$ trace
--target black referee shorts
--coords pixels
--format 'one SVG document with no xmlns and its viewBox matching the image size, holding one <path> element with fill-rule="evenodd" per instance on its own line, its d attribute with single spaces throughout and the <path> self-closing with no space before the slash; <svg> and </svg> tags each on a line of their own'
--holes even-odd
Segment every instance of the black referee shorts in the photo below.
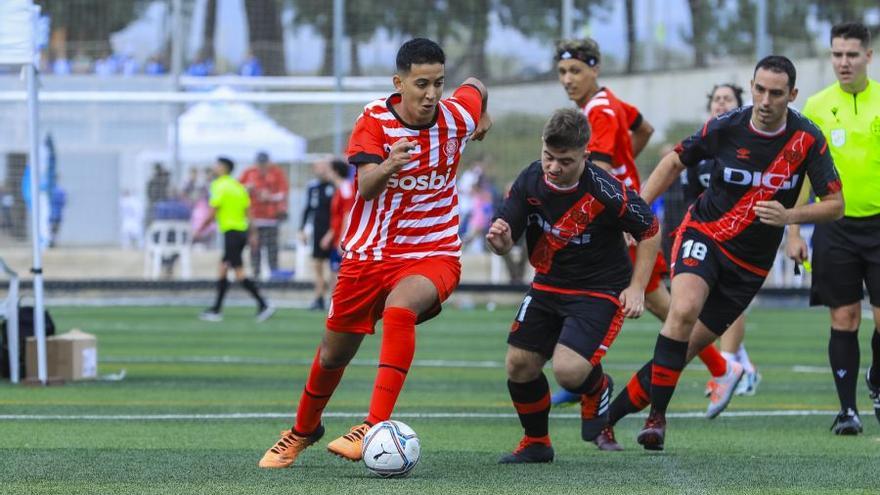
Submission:
<svg viewBox="0 0 880 495">
<path fill-rule="evenodd" d="M 867 287 L 870 302 L 872 306 L 880 307 L 880 215 L 861 218 L 846 217 L 833 222 L 816 225 L 812 239 L 813 248 L 812 261 L 813 272 L 810 305 L 822 305 L 834 308 L 862 301 L 864 294 L 863 286 Z"/>
<path fill-rule="evenodd" d="M 226 262 L 231 267 L 238 268 L 243 266 L 242 253 L 248 242 L 248 235 L 246 231 L 239 231 L 232 230 L 224 232 L 224 253 L 221 261 Z"/>
<path fill-rule="evenodd" d="M 734 260 L 726 255 L 715 242 L 700 232 L 693 229 L 685 229 L 676 235 L 672 255 L 672 277 L 685 273 L 692 273 L 703 279 L 709 287 L 710 291 L 699 317 L 700 321 L 715 334 L 722 335 L 727 329 L 746 309 L 762 286 L 766 276 L 758 274 L 759 267 L 746 267 L 742 260 Z"/>
</svg>

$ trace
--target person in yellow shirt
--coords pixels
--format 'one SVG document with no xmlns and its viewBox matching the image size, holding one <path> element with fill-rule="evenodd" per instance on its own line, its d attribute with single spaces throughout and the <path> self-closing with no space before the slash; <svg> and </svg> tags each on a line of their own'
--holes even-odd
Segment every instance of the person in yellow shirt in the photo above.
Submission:
<svg viewBox="0 0 880 495">
<path fill-rule="evenodd" d="M 210 198 L 209 203 L 212 209 L 211 213 L 204 221 L 196 233 L 197 235 L 206 229 L 215 219 L 224 240 L 224 253 L 219 265 L 216 297 L 214 305 L 200 314 L 200 320 L 216 322 L 222 321 L 222 304 L 229 285 L 228 272 L 231 268 L 234 272 L 236 280 L 253 296 L 258 306 L 256 318 L 258 322 L 266 321 L 276 310 L 264 300 L 253 280 L 246 277 L 243 265 L 242 253 L 248 241 L 248 210 L 250 206 L 250 198 L 247 189 L 237 180 L 230 175 L 234 168 L 234 161 L 224 157 L 219 157 L 215 164 L 216 179 L 210 184 Z"/>
<path fill-rule="evenodd" d="M 880 323 L 880 83 L 868 78 L 867 67 L 872 58 L 870 33 L 862 23 L 853 22 L 834 25 L 831 31 L 831 63 L 838 81 L 808 99 L 802 112 L 822 130 L 841 180 L 845 207 L 844 217 L 836 221 L 816 226 L 813 236 L 813 273 L 810 304 L 830 307 L 831 330 L 828 353 L 841 408 L 831 428 L 836 435 L 857 435 L 863 431 L 856 404 L 856 392 L 859 370 L 860 353 L 857 333 L 861 322 L 861 302 L 864 297 L 863 283 L 867 288 L 875 325 Z M 872 362 L 865 379 L 876 415 L 880 421 L 880 326 L 871 334 Z M 797 226 L 789 226 L 787 254 L 798 262 L 806 260 L 808 252 Z"/>
</svg>

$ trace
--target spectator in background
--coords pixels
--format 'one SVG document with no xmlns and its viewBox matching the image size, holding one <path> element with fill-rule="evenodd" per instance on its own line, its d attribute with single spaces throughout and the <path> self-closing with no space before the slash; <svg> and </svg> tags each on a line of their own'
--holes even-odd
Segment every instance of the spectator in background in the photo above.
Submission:
<svg viewBox="0 0 880 495">
<path fill-rule="evenodd" d="M 161 75 L 167 72 L 166 68 L 159 58 L 156 56 L 151 56 L 147 61 L 144 68 L 147 75 Z"/>
<path fill-rule="evenodd" d="M 155 221 L 163 220 L 168 221 L 180 221 L 191 222 L 191 209 L 185 200 L 184 196 L 175 190 L 171 190 L 168 197 L 154 204 L 152 214 Z M 178 254 L 162 257 L 162 265 L 165 276 L 169 277 L 173 276 L 174 266 L 178 258 Z M 177 241 L 173 237 L 170 241 Z"/>
<path fill-rule="evenodd" d="M 193 243 L 203 243 L 210 246 L 215 236 L 214 229 L 210 228 L 205 229 L 200 232 L 197 228 L 203 223 L 204 219 L 209 217 L 211 213 L 211 208 L 209 204 L 209 186 L 215 177 L 214 170 L 210 167 L 203 168 L 203 176 L 201 181 L 196 182 L 195 189 L 196 197 L 192 206 L 191 225 L 194 233 L 193 238 Z"/>
<path fill-rule="evenodd" d="M 245 76 L 254 77 L 263 75 L 263 68 L 259 59 L 252 53 L 248 53 L 247 57 L 240 67 L 239 72 L 240 76 Z"/>
<path fill-rule="evenodd" d="M 146 220 L 147 225 L 153 221 L 153 212 L 155 204 L 160 201 L 167 199 L 169 190 L 170 180 L 170 174 L 164 169 L 160 163 L 155 163 L 153 173 L 147 184 L 147 210 L 148 214 Z"/>
<path fill-rule="evenodd" d="M 143 231 L 144 207 L 142 199 L 137 195 L 126 189 L 123 193 L 119 203 L 119 209 L 121 221 L 121 237 L 120 241 L 123 248 L 133 248 L 138 249 L 142 247 L 143 243 Z"/>
<path fill-rule="evenodd" d="M 466 246 L 473 245 L 471 249 L 479 252 L 483 252 L 483 242 L 482 237 L 490 226 L 493 213 L 494 204 L 494 200 L 492 192 L 488 185 L 488 180 L 483 172 L 477 178 L 476 182 L 472 186 L 469 192 L 470 213 L 468 217 L 467 233 L 463 243 Z M 471 245 L 472 241 L 477 241 L 476 244 Z"/>
<path fill-rule="evenodd" d="M 50 226 L 49 247 L 55 246 L 63 217 L 63 211 L 66 205 L 67 199 L 66 191 L 58 184 L 57 178 L 50 195 L 49 222 Z"/>
<path fill-rule="evenodd" d="M 250 195 L 251 202 L 250 213 L 251 227 L 250 234 L 251 260 L 255 278 L 259 280 L 261 269 L 261 249 L 266 248 L 269 268 L 271 273 L 278 270 L 278 248 L 279 226 L 287 218 L 288 180 L 283 170 L 278 166 L 270 162 L 269 155 L 265 152 L 259 152 L 256 157 L 256 164 L 245 170 L 240 179 L 241 183 L 246 187 Z"/>
<path fill-rule="evenodd" d="M 186 75 L 193 76 L 208 76 L 214 74 L 214 62 L 203 53 L 186 69 Z"/>
<path fill-rule="evenodd" d="M 67 58 L 63 56 L 58 56 L 52 63 L 52 73 L 56 75 L 69 75 L 72 71 L 72 67 L 70 62 Z"/>
<path fill-rule="evenodd" d="M 342 250 L 339 244 L 342 235 L 348 227 L 349 217 L 354 204 L 355 194 L 354 186 L 351 176 L 351 166 L 343 160 L 334 159 L 331 164 L 331 169 L 330 179 L 335 187 L 335 191 L 331 200 L 330 215 L 330 228 L 320 241 L 320 248 L 331 252 L 330 263 L 332 272 L 336 272 L 341 261 Z"/>
<path fill-rule="evenodd" d="M 15 203 L 15 199 L 12 192 L 1 186 L 0 187 L 0 211 L 2 211 L 2 215 L 0 215 L 0 229 L 12 232 L 13 225 L 12 214 L 12 210 Z"/>
<path fill-rule="evenodd" d="M 315 299 L 308 309 L 315 310 L 325 310 L 324 294 L 327 290 L 327 280 L 325 276 L 325 267 L 331 254 L 329 250 L 321 248 L 320 242 L 330 227 L 330 205 L 335 190 L 333 185 L 330 181 L 330 162 L 326 160 L 317 160 L 312 166 L 315 179 L 309 182 L 306 195 L 306 203 L 303 214 L 299 236 L 301 241 L 305 243 L 307 238 L 306 231 L 307 225 L 311 224 L 313 269 L 315 278 Z"/>
</svg>

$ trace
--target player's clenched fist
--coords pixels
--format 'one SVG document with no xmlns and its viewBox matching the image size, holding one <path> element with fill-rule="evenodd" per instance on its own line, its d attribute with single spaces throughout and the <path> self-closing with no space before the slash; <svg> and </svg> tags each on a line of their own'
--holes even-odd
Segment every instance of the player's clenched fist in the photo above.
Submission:
<svg viewBox="0 0 880 495">
<path fill-rule="evenodd" d="M 490 227 L 486 236 L 486 239 L 490 248 L 494 253 L 502 255 L 507 253 L 512 248 L 513 244 L 512 236 L 510 227 L 508 223 L 502 219 L 499 218 L 494 221 Z"/>
<path fill-rule="evenodd" d="M 406 139 L 400 139 L 391 146 L 390 152 L 388 157 L 382 164 L 382 168 L 388 173 L 397 173 L 401 168 L 412 160 L 411 150 L 414 150 L 417 145 L 417 141 L 410 141 Z"/>
</svg>

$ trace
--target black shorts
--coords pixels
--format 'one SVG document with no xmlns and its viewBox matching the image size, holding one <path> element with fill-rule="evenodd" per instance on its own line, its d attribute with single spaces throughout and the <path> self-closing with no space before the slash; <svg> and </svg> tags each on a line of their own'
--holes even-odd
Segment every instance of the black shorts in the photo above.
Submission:
<svg viewBox="0 0 880 495">
<path fill-rule="evenodd" d="M 527 294 L 518 310 L 507 341 L 512 346 L 538 353 L 548 359 L 552 358 L 553 352 L 557 343 L 565 345 L 595 365 L 599 363 L 619 333 L 623 322 L 623 313 L 616 295 L 597 292 L 578 294 L 563 294 L 531 288 Z"/>
<path fill-rule="evenodd" d="M 694 229 L 688 228 L 677 233 L 672 252 L 672 277 L 685 273 L 696 274 L 708 284 L 710 291 L 699 317 L 700 321 L 714 333 L 721 335 L 744 312 L 760 289 L 767 275 L 766 271 L 725 254 L 717 243 Z"/>
<path fill-rule="evenodd" d="M 834 222 L 816 225 L 812 239 L 813 250 L 812 259 L 813 270 L 810 301 L 811 305 L 823 305 L 834 308 L 858 302 L 864 297 L 863 283 L 867 288 L 871 306 L 880 306 L 880 214 L 871 217 L 859 218 L 845 217 Z"/>
<path fill-rule="evenodd" d="M 331 256 L 332 249 L 329 250 L 321 248 L 320 243 L 321 240 L 327 232 L 327 230 L 314 230 L 312 238 L 313 242 L 312 249 L 312 259 L 324 260 L 329 259 Z"/>
<path fill-rule="evenodd" d="M 224 253 L 221 261 L 228 263 L 229 267 L 237 268 L 243 266 L 242 253 L 248 242 L 248 235 L 246 231 L 237 231 L 231 230 L 223 233 L 224 239 Z"/>
</svg>

